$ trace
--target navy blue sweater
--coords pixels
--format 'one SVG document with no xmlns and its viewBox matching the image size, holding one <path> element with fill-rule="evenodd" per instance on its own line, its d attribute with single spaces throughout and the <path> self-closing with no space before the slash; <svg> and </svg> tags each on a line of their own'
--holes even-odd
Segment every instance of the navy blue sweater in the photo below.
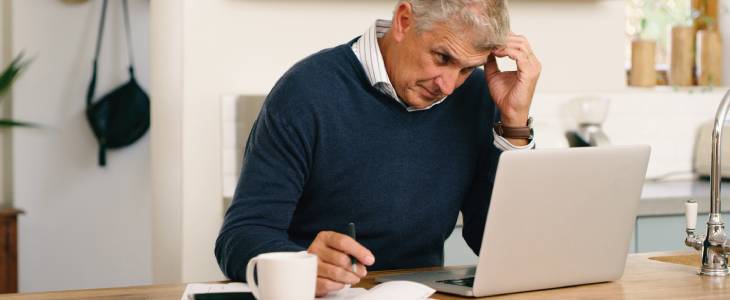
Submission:
<svg viewBox="0 0 730 300">
<path fill-rule="evenodd" d="M 463 236 L 474 253 L 479 252 L 499 151 L 493 144 L 492 126 L 498 114 L 487 90 L 483 71 L 478 69 L 442 103 L 424 111 L 409 112 L 393 99 L 372 87 L 360 63 L 350 48 L 351 42 L 315 54 L 299 62 L 283 75 L 268 95 L 247 142 L 244 166 L 231 204 L 216 242 L 215 255 L 224 274 L 232 280 L 245 281 L 245 266 L 249 259 L 261 253 L 277 251 L 297 251 L 306 249 L 320 231 L 345 231 L 347 222 L 356 223 L 358 241 L 373 252 L 376 263 L 368 270 L 377 270 L 443 265 L 443 243 L 453 230 L 459 210 L 464 216 Z"/>
</svg>

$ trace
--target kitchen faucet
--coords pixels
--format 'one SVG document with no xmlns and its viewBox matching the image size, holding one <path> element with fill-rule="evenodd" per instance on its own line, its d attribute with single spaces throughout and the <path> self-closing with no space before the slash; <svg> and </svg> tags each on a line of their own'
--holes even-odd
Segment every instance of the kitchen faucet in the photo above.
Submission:
<svg viewBox="0 0 730 300">
<path fill-rule="evenodd" d="M 730 246 L 721 216 L 721 199 L 720 195 L 721 185 L 721 148 L 722 132 L 727 115 L 730 108 L 730 89 L 723 98 L 717 110 L 712 137 L 711 176 L 710 211 L 709 218 L 707 222 L 707 230 L 705 235 L 695 235 L 695 229 L 697 217 L 697 203 L 692 200 L 686 202 L 686 232 L 685 245 L 702 252 L 702 265 L 699 271 L 699 275 L 716 276 L 725 276 L 729 274 L 728 265 L 728 256 L 730 253 Z"/>
</svg>

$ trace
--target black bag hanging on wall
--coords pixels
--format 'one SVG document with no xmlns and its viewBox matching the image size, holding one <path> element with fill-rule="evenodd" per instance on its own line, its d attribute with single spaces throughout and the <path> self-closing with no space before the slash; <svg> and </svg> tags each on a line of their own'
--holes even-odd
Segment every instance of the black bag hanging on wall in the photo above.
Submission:
<svg viewBox="0 0 730 300">
<path fill-rule="evenodd" d="M 92 77 L 87 91 L 86 102 L 86 115 L 95 136 L 99 145 L 98 162 L 100 166 L 106 166 L 106 150 L 125 147 L 135 142 L 145 134 L 150 125 L 150 104 L 148 96 L 135 80 L 128 7 L 127 0 L 122 0 L 128 51 L 130 64 L 129 69 L 130 78 L 128 82 L 116 88 L 97 101 L 93 102 L 96 85 L 97 66 L 102 40 L 107 4 L 107 0 L 103 0 L 103 5 L 93 66 Z"/>
</svg>

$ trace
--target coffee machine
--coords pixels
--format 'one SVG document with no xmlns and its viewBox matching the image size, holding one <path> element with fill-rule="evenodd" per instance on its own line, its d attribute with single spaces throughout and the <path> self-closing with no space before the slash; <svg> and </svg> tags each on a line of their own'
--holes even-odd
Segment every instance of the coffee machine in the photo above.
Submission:
<svg viewBox="0 0 730 300">
<path fill-rule="evenodd" d="M 569 103 L 572 113 L 577 123 L 577 129 L 566 132 L 566 137 L 571 147 L 604 146 L 610 145 L 610 141 L 602 129 L 601 125 L 606 119 L 609 107 L 610 100 L 606 98 L 589 96 L 574 99 Z"/>
</svg>

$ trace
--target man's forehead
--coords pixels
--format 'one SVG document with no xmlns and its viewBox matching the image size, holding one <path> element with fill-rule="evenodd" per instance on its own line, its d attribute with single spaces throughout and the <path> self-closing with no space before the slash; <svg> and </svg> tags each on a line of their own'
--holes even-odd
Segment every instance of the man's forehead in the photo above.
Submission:
<svg viewBox="0 0 730 300">
<path fill-rule="evenodd" d="M 453 59 L 463 66 L 470 66 L 481 65 L 486 63 L 489 54 L 491 54 L 491 50 L 481 50 L 475 49 L 468 42 L 466 46 L 460 45 L 462 47 L 456 47 L 452 44 L 446 42 L 438 43 L 438 42 L 433 44 L 433 50 L 449 55 Z M 465 47 L 470 47 L 466 50 Z"/>
<path fill-rule="evenodd" d="M 491 52 L 491 50 L 475 48 L 471 34 L 467 32 L 457 32 L 448 26 L 441 24 L 433 26 L 430 31 L 432 38 L 431 44 L 432 48 L 445 52 L 462 63 L 466 63 L 468 65 L 472 65 L 481 63 L 485 63 L 488 56 Z"/>
</svg>

